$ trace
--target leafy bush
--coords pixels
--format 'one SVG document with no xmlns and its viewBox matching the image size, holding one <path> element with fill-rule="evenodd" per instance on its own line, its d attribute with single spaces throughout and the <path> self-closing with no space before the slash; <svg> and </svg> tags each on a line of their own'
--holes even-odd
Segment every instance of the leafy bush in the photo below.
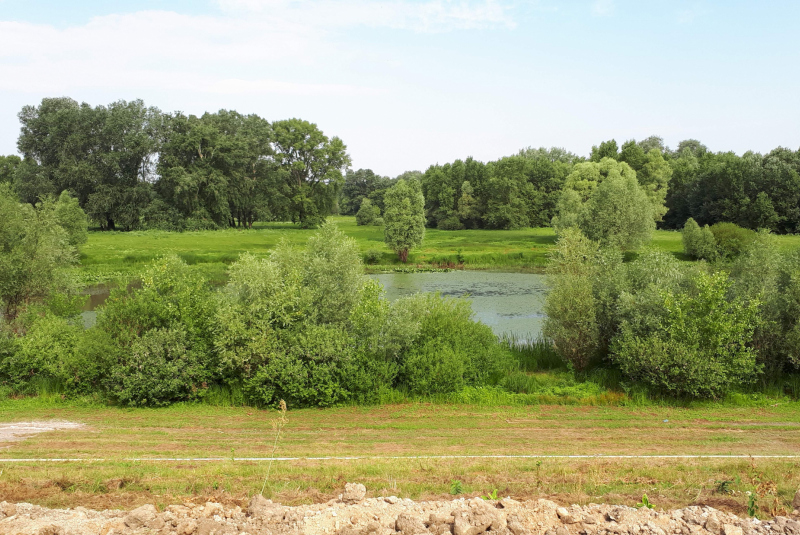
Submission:
<svg viewBox="0 0 800 535">
<path fill-rule="evenodd" d="M 381 258 L 382 260 L 383 254 L 381 250 L 375 249 L 368 249 L 364 255 L 364 261 L 366 264 L 373 265 L 380 263 Z"/>
<path fill-rule="evenodd" d="M 756 235 L 754 231 L 740 227 L 733 223 L 727 223 L 723 222 L 711 225 L 710 230 L 715 239 L 719 256 L 726 259 L 736 258 L 752 244 L 755 239 Z"/>
<path fill-rule="evenodd" d="M 563 359 L 578 370 L 584 370 L 595 356 L 600 345 L 600 329 L 597 315 L 598 303 L 594 294 L 594 283 L 599 255 L 598 245 L 584 237 L 579 230 L 571 228 L 565 230 L 560 237 L 548 270 L 551 289 L 547 297 L 545 305 L 546 320 L 544 326 L 544 335 L 553 342 L 554 348 Z"/>
<path fill-rule="evenodd" d="M 694 259 L 702 259 L 710 261 L 714 261 L 718 256 L 717 243 L 713 233 L 708 225 L 701 228 L 693 218 L 689 218 L 686 222 L 682 231 L 682 238 L 684 253 L 688 256 Z"/>
<path fill-rule="evenodd" d="M 356 224 L 360 226 L 369 225 L 374 225 L 376 219 L 380 218 L 381 213 L 379 206 L 374 206 L 369 198 L 363 198 L 360 208 L 356 215 Z"/>
<path fill-rule="evenodd" d="M 164 406 L 179 401 L 189 401 L 201 398 L 208 386 L 209 374 L 204 365 L 202 356 L 188 349 L 187 333 L 178 329 L 154 329 L 148 331 L 134 341 L 122 359 L 114 366 L 108 379 L 109 392 L 123 404 L 133 406 Z"/>
<path fill-rule="evenodd" d="M 457 214 L 439 220 L 437 227 L 440 230 L 461 230 L 465 228 L 461 220 Z"/>
<path fill-rule="evenodd" d="M 652 294 L 649 306 L 637 303 L 635 314 L 648 314 L 651 318 L 622 322 L 619 335 L 612 344 L 612 359 L 630 379 L 643 382 L 661 391 L 680 396 L 718 398 L 736 384 L 742 384 L 752 381 L 757 370 L 755 352 L 748 344 L 752 337 L 757 310 L 755 303 L 745 304 L 739 301 L 729 302 L 727 296 L 730 286 L 727 276 L 721 273 L 709 275 L 699 271 L 691 280 L 693 287 L 681 292 L 663 290 Z"/>
<path fill-rule="evenodd" d="M 398 386 L 413 394 L 456 392 L 465 386 L 473 386 L 496 383 L 511 366 L 510 352 L 501 346 L 489 327 L 472 319 L 473 314 L 468 301 L 442 298 L 434 294 L 424 294 L 407 298 L 405 303 L 416 309 L 419 320 L 419 330 L 415 340 L 401 360 Z"/>
</svg>

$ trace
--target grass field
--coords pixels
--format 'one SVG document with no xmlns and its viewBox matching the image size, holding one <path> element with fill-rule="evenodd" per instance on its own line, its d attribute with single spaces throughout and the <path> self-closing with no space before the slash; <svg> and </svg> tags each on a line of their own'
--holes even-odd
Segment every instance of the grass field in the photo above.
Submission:
<svg viewBox="0 0 800 535">
<path fill-rule="evenodd" d="M 178 233 L 158 231 L 134 232 L 91 232 L 88 243 L 81 247 L 81 276 L 86 283 L 101 282 L 129 276 L 139 270 L 143 265 L 164 254 L 175 253 L 213 280 L 224 280 L 226 267 L 245 251 L 264 256 L 283 239 L 300 247 L 316 231 L 300 229 L 291 223 L 260 223 L 250 230 L 235 229 Z M 428 228 L 423 246 L 411 253 L 410 260 L 411 265 L 442 266 L 462 264 L 468 269 L 486 269 L 532 271 L 542 271 L 556 238 L 552 228 L 529 228 L 518 230 L 478 230 L 444 231 Z M 356 226 L 354 217 L 334 216 L 329 219 L 348 235 L 356 239 L 363 253 L 373 248 L 384 253 L 375 270 L 400 266 L 395 255 L 387 249 L 383 241 L 382 227 Z M 652 246 L 683 258 L 680 232 L 656 230 Z M 779 236 L 779 245 L 785 250 L 800 247 L 800 236 Z"/>
<path fill-rule="evenodd" d="M 411 459 L 426 455 L 796 455 L 800 450 L 800 421 L 796 402 L 767 408 L 659 408 L 531 406 L 519 408 L 409 404 L 376 407 L 289 411 L 287 425 L 278 444 L 277 457 L 365 456 L 369 459 L 277 461 L 273 464 L 266 494 L 285 503 L 324 501 L 336 496 L 348 481 L 364 482 L 370 494 L 418 498 L 448 497 L 452 481 L 461 481 L 464 495 L 473 496 L 493 491 L 516 498 L 547 497 L 565 503 L 611 502 L 634 505 L 645 492 L 659 508 L 704 503 L 743 513 L 746 502 L 745 492 L 774 482 L 777 491 L 760 499 L 764 510 L 787 507 L 800 482 L 800 459 L 683 459 L 677 458 L 487 459 L 473 458 Z M 162 504 L 210 499 L 241 502 L 260 490 L 267 467 L 267 461 L 232 461 L 233 457 L 270 457 L 274 435 L 271 423 L 277 413 L 241 407 L 177 406 L 165 409 L 118 409 L 30 399 L 1 402 L 5 421 L 60 419 L 86 424 L 82 429 L 49 432 L 0 449 L 0 499 L 32 502 L 51 506 L 130 507 L 146 502 Z M 104 459 L 104 461 L 59 463 L 3 462 L 11 458 L 65 458 Z M 222 461 L 130 461 L 142 457 L 222 457 Z"/>
</svg>

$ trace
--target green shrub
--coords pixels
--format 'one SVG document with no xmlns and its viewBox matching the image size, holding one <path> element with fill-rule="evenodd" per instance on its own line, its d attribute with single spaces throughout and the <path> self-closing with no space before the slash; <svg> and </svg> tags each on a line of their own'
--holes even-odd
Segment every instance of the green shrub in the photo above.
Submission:
<svg viewBox="0 0 800 535">
<path fill-rule="evenodd" d="M 756 305 L 727 300 L 730 283 L 724 274 L 706 274 L 700 271 L 692 279 L 693 287 L 681 292 L 662 290 L 651 294 L 650 303 L 638 302 L 634 314 L 650 316 L 635 322 L 624 320 L 612 345 L 612 359 L 630 379 L 642 382 L 660 391 L 679 396 L 719 398 L 735 385 L 751 382 L 758 371 L 755 351 L 750 347 L 757 311 Z"/>
<path fill-rule="evenodd" d="M 179 329 L 154 329 L 148 331 L 134 341 L 118 363 L 113 368 L 107 382 L 110 394 L 123 404 L 133 406 L 164 406 L 175 402 L 201 399 L 208 386 L 209 374 L 204 365 L 202 356 L 189 349 L 186 333 Z"/>
<path fill-rule="evenodd" d="M 563 359 L 577 370 L 584 370 L 595 356 L 600 345 L 600 327 L 597 315 L 598 303 L 594 293 L 594 284 L 599 256 L 598 245 L 584 237 L 578 229 L 568 228 L 562 232 L 552 257 L 548 270 L 551 289 L 547 296 L 545 307 L 546 319 L 543 330 L 545 337 L 551 340 L 556 351 Z"/>
<path fill-rule="evenodd" d="M 455 299 L 442 298 L 435 294 L 424 294 L 407 298 L 405 310 L 416 309 L 416 314 L 404 318 L 409 325 L 397 325 L 409 334 L 419 321 L 419 328 L 412 344 L 406 342 L 407 351 L 401 359 L 397 386 L 413 394 L 439 393 L 454 392 L 465 386 L 476 386 L 497 383 L 514 362 L 509 351 L 501 346 L 489 327 L 472 319 L 473 314 L 468 301 Z"/>
<path fill-rule="evenodd" d="M 364 255 L 364 263 L 371 265 L 379 264 L 381 259 L 382 259 L 383 255 L 382 251 L 375 249 L 369 249 Z"/>
<path fill-rule="evenodd" d="M 442 219 L 438 221 L 437 226 L 438 230 L 463 230 L 464 226 L 460 219 L 458 215 L 455 214 L 448 217 Z"/>
<path fill-rule="evenodd" d="M 360 208 L 356 215 L 356 224 L 360 226 L 371 225 L 375 225 L 375 220 L 381 216 L 380 208 L 373 205 L 371 200 L 365 197 L 362 201 Z"/>
<path fill-rule="evenodd" d="M 713 233 L 707 225 L 701 228 L 693 218 L 689 218 L 686 222 L 682 231 L 682 238 L 684 253 L 688 256 L 694 259 L 701 259 L 711 261 L 715 261 L 718 255 L 717 243 Z"/>
<path fill-rule="evenodd" d="M 727 259 L 732 259 L 737 257 L 751 245 L 755 239 L 756 235 L 754 231 L 740 227 L 733 223 L 727 223 L 724 222 L 711 225 L 710 230 L 714 237 L 717 247 L 717 252 L 720 257 Z"/>
<path fill-rule="evenodd" d="M 82 329 L 62 318 L 50 314 L 34 321 L 24 336 L 19 337 L 16 342 L 16 351 L 6 357 L 0 365 L 0 375 L 17 393 L 33 393 L 30 387 L 32 381 L 38 379 L 51 380 L 58 383 L 62 383 L 69 379 L 73 371 L 78 372 L 76 349 Z"/>
</svg>

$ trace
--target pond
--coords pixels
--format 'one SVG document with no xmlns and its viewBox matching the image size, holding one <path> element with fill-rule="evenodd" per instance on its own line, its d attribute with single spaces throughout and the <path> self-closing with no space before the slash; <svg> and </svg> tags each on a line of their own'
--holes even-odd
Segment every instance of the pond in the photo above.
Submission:
<svg viewBox="0 0 800 535">
<path fill-rule="evenodd" d="M 470 271 L 452 271 L 435 273 L 398 273 L 376 274 L 369 276 L 382 283 L 390 300 L 420 292 L 436 292 L 449 297 L 465 297 L 470 299 L 475 318 L 489 326 L 498 336 L 507 333 L 525 339 L 535 339 L 540 335 L 545 316 L 543 312 L 546 288 L 545 276 L 537 274 Z M 87 301 L 84 307 L 83 317 L 86 328 L 92 326 L 96 320 L 95 308 L 102 304 L 108 296 L 110 288 L 107 284 L 87 288 Z"/>
<path fill-rule="evenodd" d="M 505 273 L 474 271 L 452 271 L 436 273 L 398 273 L 376 274 L 370 276 L 383 284 L 387 297 L 392 300 L 419 292 L 438 292 L 442 295 L 450 297 L 465 297 L 469 299 L 476 319 L 491 327 L 496 334 L 501 335 L 505 333 L 529 340 L 537 338 L 540 334 L 545 317 L 544 312 L 544 300 L 547 288 L 544 274 Z"/>
</svg>

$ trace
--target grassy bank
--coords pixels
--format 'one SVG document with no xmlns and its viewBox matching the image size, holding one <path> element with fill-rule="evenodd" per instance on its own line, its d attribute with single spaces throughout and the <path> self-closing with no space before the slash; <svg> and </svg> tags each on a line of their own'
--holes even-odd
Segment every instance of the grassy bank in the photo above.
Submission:
<svg viewBox="0 0 800 535">
<path fill-rule="evenodd" d="M 266 255 L 282 238 L 301 247 L 315 231 L 301 229 L 290 223 L 258 223 L 253 230 L 226 230 L 177 233 L 158 231 L 136 232 L 91 232 L 88 243 L 81 248 L 81 276 L 87 283 L 100 282 L 128 276 L 138 271 L 141 266 L 166 253 L 175 253 L 213 280 L 224 280 L 227 265 L 236 260 L 241 253 L 248 252 L 258 255 Z M 557 239 L 552 228 L 529 228 L 518 230 L 467 230 L 455 231 L 427 230 L 424 245 L 410 254 L 410 267 L 444 267 L 462 265 L 468 269 L 495 269 L 515 271 L 540 271 L 547 262 L 547 256 Z M 354 217 L 336 216 L 331 218 L 347 235 L 356 239 L 362 252 L 376 250 L 382 253 L 377 265 L 369 267 L 375 270 L 402 267 L 396 257 L 383 243 L 382 227 L 356 226 Z M 656 230 L 652 246 L 683 258 L 680 232 Z M 779 236 L 780 246 L 785 249 L 800 247 L 800 236 Z"/>
<path fill-rule="evenodd" d="M 581 407 L 546 406 L 508 407 L 454 406 L 418 403 L 376 407 L 290 411 L 276 454 L 285 457 L 365 456 L 369 459 L 281 461 L 274 463 L 266 493 L 286 503 L 325 501 L 339 494 L 347 481 L 361 481 L 371 494 L 419 498 L 450 496 L 452 481 L 461 481 L 463 496 L 486 494 L 497 488 L 499 494 L 517 498 L 548 497 L 566 503 L 610 502 L 634 505 L 645 492 L 659 508 L 705 503 L 742 513 L 747 502 L 744 493 L 763 483 L 775 482 L 777 492 L 760 500 L 765 515 L 771 507 L 787 508 L 800 481 L 800 466 L 796 459 L 621 459 L 599 458 L 482 459 L 476 458 L 414 459 L 410 456 L 441 455 L 791 455 L 800 450 L 800 434 L 795 403 L 755 410 L 732 407 L 675 408 Z M 131 507 L 144 502 L 165 504 L 191 500 L 243 501 L 261 488 L 267 462 L 235 461 L 230 458 L 271 456 L 275 412 L 247 408 L 186 405 L 162 409 L 122 409 L 34 399 L 2 402 L 6 421 L 60 419 L 83 423 L 86 427 L 38 435 L 0 450 L 0 493 L 2 499 L 31 501 L 52 506 Z M 105 461 L 49 464 L 2 462 L 10 458 L 56 458 L 101 458 Z M 221 457 L 227 460 L 213 462 L 181 461 L 129 461 L 133 457 Z"/>
</svg>

